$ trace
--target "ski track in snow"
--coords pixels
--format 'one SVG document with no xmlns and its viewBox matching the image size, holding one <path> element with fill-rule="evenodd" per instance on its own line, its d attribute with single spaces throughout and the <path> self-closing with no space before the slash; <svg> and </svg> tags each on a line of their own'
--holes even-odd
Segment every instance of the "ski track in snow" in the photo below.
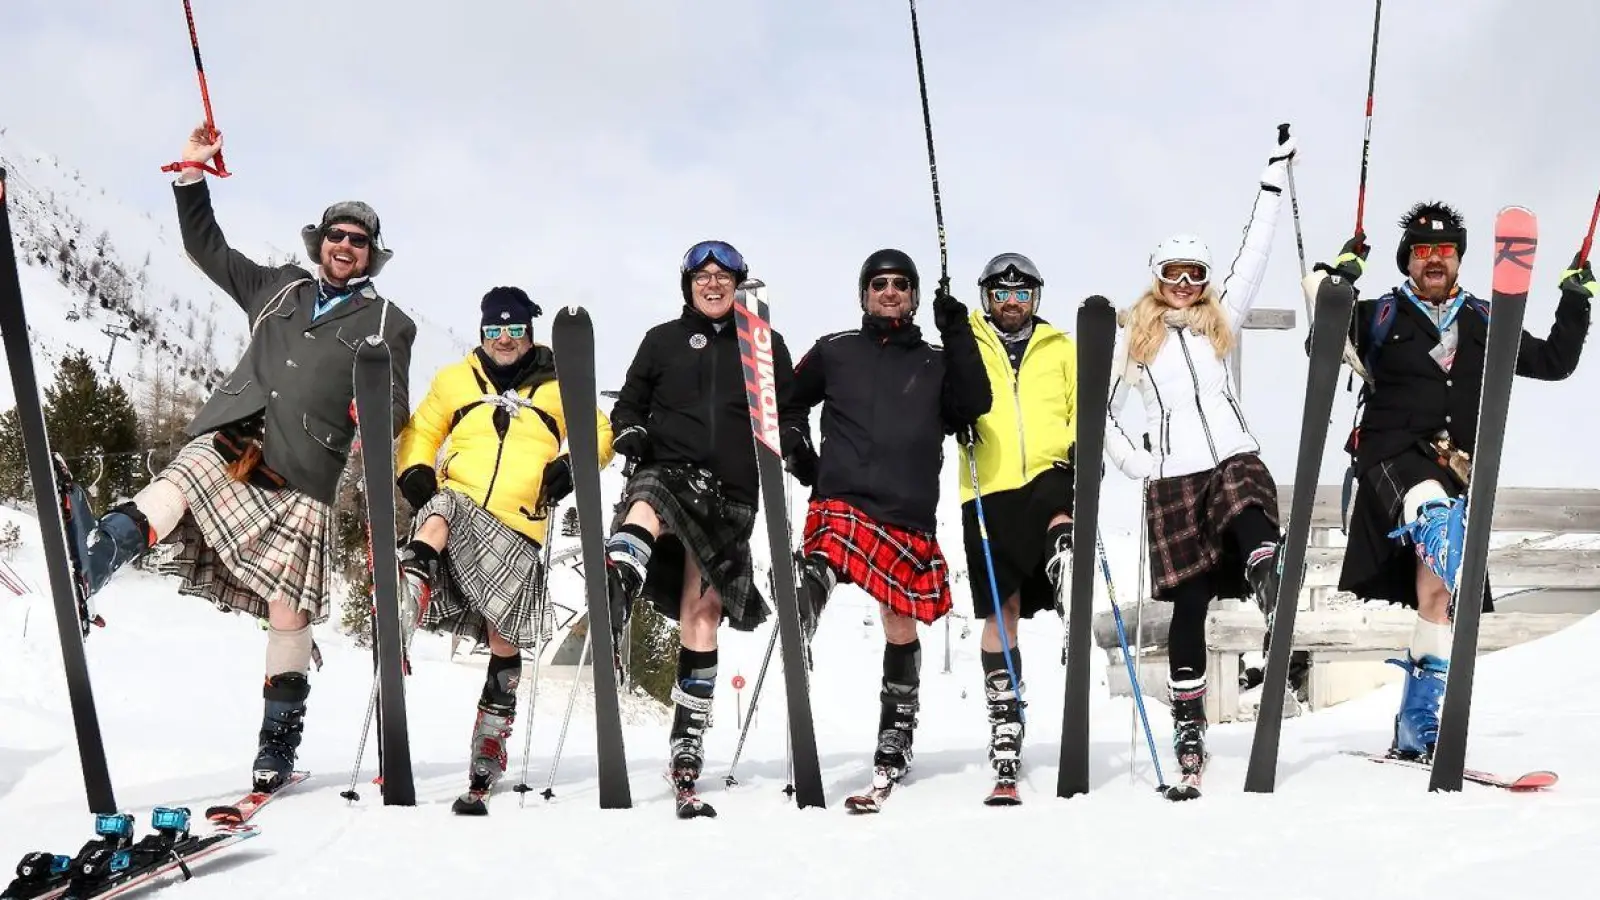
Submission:
<svg viewBox="0 0 1600 900">
<path fill-rule="evenodd" d="M 542 799 L 571 676 L 544 667 L 524 807 L 509 789 L 521 774 L 524 721 L 510 739 L 511 769 L 486 821 L 453 817 L 448 804 L 464 788 L 467 745 L 484 657 L 449 659 L 449 638 L 421 634 L 407 693 L 419 805 L 385 808 L 375 784 L 377 744 L 369 742 L 354 805 L 344 800 L 370 687 L 371 655 L 325 624 L 316 629 L 326 665 L 314 673 L 301 763 L 313 777 L 259 814 L 260 837 L 149 890 L 171 898 L 439 897 L 483 877 L 518 895 L 608 897 L 975 896 L 1003 876 L 1018 895 L 1342 898 L 1364 891 L 1488 898 L 1584 884 L 1600 811 L 1600 784 L 1584 763 L 1600 734 L 1600 700 L 1578 688 L 1600 637 L 1594 617 L 1550 638 L 1486 656 L 1479 666 L 1468 765 L 1508 774 L 1551 767 L 1563 780 L 1544 795 L 1519 795 L 1470 785 L 1458 795 L 1429 795 L 1426 773 L 1341 756 L 1340 749 L 1383 749 L 1399 689 L 1393 685 L 1329 710 L 1285 721 L 1276 794 L 1242 793 L 1252 725 L 1213 725 L 1206 797 L 1178 805 L 1159 799 L 1143 735 L 1131 746 L 1135 772 L 1129 779 L 1131 701 L 1106 695 L 1102 653 L 1095 651 L 1090 794 L 1067 800 L 1055 798 L 1064 671 L 1058 662 L 1061 628 L 1054 616 L 1023 623 L 1020 636 L 1030 703 L 1021 808 L 986 808 L 980 802 L 989 785 L 976 627 L 965 640 L 953 629 L 952 673 L 944 674 L 942 624 L 923 631 L 923 710 L 913 773 L 877 816 L 849 817 L 842 801 L 869 781 L 882 645 L 873 604 L 852 587 L 840 587 L 818 633 L 813 689 L 828 809 L 796 811 L 786 797 L 784 699 L 777 661 L 732 789 L 722 784 L 738 736 L 732 675 L 745 675 L 747 703 L 770 632 L 724 633 L 716 714 L 702 787 L 721 818 L 677 822 L 665 780 L 666 716 L 633 702 L 626 731 L 634 809 L 598 809 L 591 706 L 581 691 L 550 802 Z M 255 623 L 178 595 L 171 580 L 128 568 L 98 598 L 108 624 L 87 645 L 118 803 L 146 828 L 153 805 L 188 805 L 196 814 L 246 788 L 260 714 L 262 637 Z M 36 849 L 73 853 L 91 835 L 49 595 L 0 596 L 0 859 Z M 0 508 L 0 520 L 21 522 L 26 542 L 10 564 L 42 589 L 48 584 L 32 516 Z M 1164 772 L 1174 779 L 1167 706 L 1146 696 Z M 576 578 L 567 569 L 557 599 L 581 604 Z"/>
</svg>

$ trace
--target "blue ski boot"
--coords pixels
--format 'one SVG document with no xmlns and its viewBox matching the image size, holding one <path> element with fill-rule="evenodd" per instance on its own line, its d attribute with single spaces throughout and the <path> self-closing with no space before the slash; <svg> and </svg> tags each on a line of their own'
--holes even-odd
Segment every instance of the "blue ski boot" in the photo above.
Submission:
<svg viewBox="0 0 1600 900">
<path fill-rule="evenodd" d="M 309 685 L 306 675 L 299 672 L 287 672 L 274 675 L 264 684 L 264 716 L 259 734 L 258 755 L 253 765 L 252 778 L 253 790 L 266 793 L 274 792 L 283 785 L 293 771 L 298 748 L 301 742 Z"/>
<path fill-rule="evenodd" d="M 1386 661 L 1407 671 L 1399 712 L 1395 718 L 1393 742 L 1389 752 L 1390 757 L 1412 760 L 1431 760 L 1438 737 L 1440 706 L 1446 687 L 1449 664 L 1430 654 L 1425 654 L 1421 660 L 1410 660 L 1409 655 L 1406 659 L 1390 659 Z"/>
<path fill-rule="evenodd" d="M 1419 561 L 1442 580 L 1451 591 L 1455 591 L 1463 547 L 1466 512 L 1466 500 L 1461 498 L 1431 500 L 1423 503 L 1415 520 L 1390 532 L 1388 537 L 1408 540 L 1414 544 Z"/>
</svg>

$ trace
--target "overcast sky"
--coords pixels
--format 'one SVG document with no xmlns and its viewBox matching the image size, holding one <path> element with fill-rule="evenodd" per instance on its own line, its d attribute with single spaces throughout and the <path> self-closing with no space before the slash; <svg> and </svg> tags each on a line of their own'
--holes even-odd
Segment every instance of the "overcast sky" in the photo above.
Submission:
<svg viewBox="0 0 1600 900">
<path fill-rule="evenodd" d="M 356 4 L 284 0 L 262 5 L 195 0 L 201 47 L 232 178 L 214 185 L 219 218 L 236 244 L 297 248 L 297 231 L 331 201 L 354 196 L 375 204 L 396 257 L 380 284 L 395 301 L 468 330 L 488 286 L 519 283 L 546 307 L 582 302 L 600 321 L 600 382 L 614 387 L 646 326 L 678 314 L 677 262 L 687 245 L 710 236 L 733 241 L 771 288 L 774 320 L 798 357 L 819 335 L 859 323 L 853 283 L 862 258 L 883 245 L 911 251 L 931 286 L 939 260 L 907 4 L 885 0 L 625 0 Z M 1170 232 L 1199 232 L 1224 266 L 1233 254 L 1279 122 L 1291 122 L 1303 149 L 1295 172 L 1309 262 L 1332 255 L 1354 225 L 1372 19 L 1370 2 L 922 2 L 919 9 L 954 287 L 969 304 L 980 265 L 1002 250 L 1030 254 L 1047 278 L 1042 315 L 1072 331 L 1078 301 L 1097 292 L 1126 307 L 1146 284 L 1149 250 Z M 1382 29 L 1366 214 L 1374 252 L 1363 287 L 1372 295 L 1396 283 L 1394 220 L 1417 199 L 1453 202 L 1469 220 L 1464 285 L 1487 295 L 1493 213 L 1503 204 L 1526 204 L 1539 215 L 1543 239 L 1528 326 L 1542 336 L 1550 325 L 1557 276 L 1578 246 L 1600 183 L 1599 58 L 1576 36 L 1600 31 L 1600 3 L 1390 2 Z M 86 0 L 5 0 L 0 121 L 158 216 L 172 213 L 166 164 L 202 113 L 181 3 Z M 1600 361 L 1592 348 L 1575 378 L 1558 385 L 1518 382 L 1504 485 L 1593 485 Z M 1292 481 L 1305 369 L 1303 319 L 1294 333 L 1253 333 L 1246 343 L 1244 406 L 1280 482 Z M 1293 225 L 1286 203 L 1260 305 L 1302 309 Z M 1354 395 L 1341 392 L 1322 481 L 1337 477 Z"/>
</svg>

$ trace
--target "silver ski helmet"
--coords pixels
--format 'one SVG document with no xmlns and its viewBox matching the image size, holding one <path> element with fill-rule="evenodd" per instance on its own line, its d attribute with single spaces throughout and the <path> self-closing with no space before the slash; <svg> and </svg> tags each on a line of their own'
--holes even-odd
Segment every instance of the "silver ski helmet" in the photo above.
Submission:
<svg viewBox="0 0 1600 900">
<path fill-rule="evenodd" d="M 680 263 L 680 279 L 682 296 L 686 302 L 693 302 L 690 284 L 693 274 L 710 262 L 714 262 L 735 276 L 735 288 L 749 278 L 749 265 L 740 252 L 729 243 L 719 240 L 707 240 L 696 243 L 687 250 Z"/>
<path fill-rule="evenodd" d="M 348 200 L 335 203 L 325 208 L 319 223 L 306 225 L 302 229 L 301 234 L 311 266 L 319 265 L 325 230 L 331 226 L 343 222 L 357 225 L 366 230 L 371 240 L 368 265 L 364 275 L 369 278 L 374 278 L 392 257 L 394 252 L 380 245 L 381 222 L 375 210 L 367 203 L 357 200 Z"/>
<path fill-rule="evenodd" d="M 887 248 L 878 250 L 868 256 L 862 265 L 858 277 L 858 298 L 864 313 L 867 307 L 866 296 L 868 283 L 876 276 L 890 274 L 902 274 L 908 279 L 911 290 L 910 315 L 915 313 L 920 305 L 920 277 L 914 262 L 909 255 L 901 250 Z"/>
<path fill-rule="evenodd" d="M 1007 252 L 993 257 L 984 267 L 977 282 L 980 292 L 980 301 L 985 312 L 992 313 L 992 300 L 989 291 L 995 288 L 1020 289 L 1031 290 L 1030 298 L 1036 315 L 1042 298 L 1043 279 L 1036 265 L 1027 257 L 1019 253 Z"/>
</svg>

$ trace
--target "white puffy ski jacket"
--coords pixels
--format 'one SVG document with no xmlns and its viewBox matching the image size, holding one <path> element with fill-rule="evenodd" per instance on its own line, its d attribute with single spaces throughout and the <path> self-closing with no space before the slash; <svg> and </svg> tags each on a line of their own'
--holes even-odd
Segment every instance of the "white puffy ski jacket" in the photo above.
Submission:
<svg viewBox="0 0 1600 900">
<path fill-rule="evenodd" d="M 1129 478 L 1168 478 L 1210 470 L 1234 454 L 1259 451 L 1261 447 L 1248 428 L 1226 360 L 1218 358 L 1209 339 L 1187 330 L 1168 326 L 1168 336 L 1149 366 L 1127 360 L 1128 328 L 1118 328 L 1105 448 L 1110 460 Z M 1221 301 L 1229 325 L 1237 335 L 1259 290 L 1267 265 L 1287 171 L 1285 161 L 1266 167 L 1242 245 L 1221 288 Z M 1147 415 L 1142 428 L 1120 419 L 1131 389 L 1139 389 Z M 1150 450 L 1143 447 L 1148 435 Z"/>
</svg>

